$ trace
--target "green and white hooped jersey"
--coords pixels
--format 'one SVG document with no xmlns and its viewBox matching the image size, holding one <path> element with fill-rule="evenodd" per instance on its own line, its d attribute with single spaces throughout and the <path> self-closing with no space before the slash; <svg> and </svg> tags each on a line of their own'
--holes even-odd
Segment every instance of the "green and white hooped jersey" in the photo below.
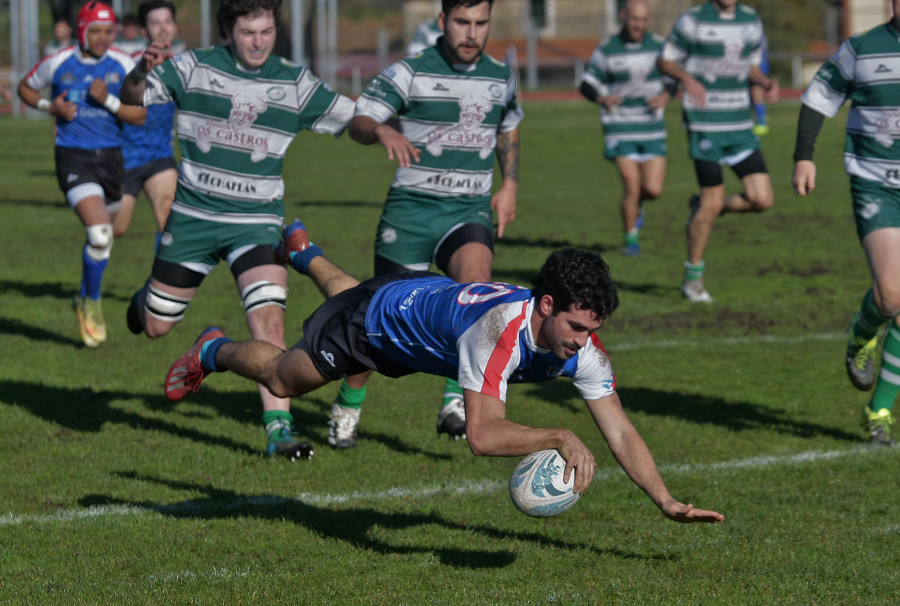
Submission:
<svg viewBox="0 0 900 606">
<path fill-rule="evenodd" d="M 759 66 L 762 59 L 763 26 L 756 12 L 751 8 L 738 3 L 733 14 L 721 14 L 712 1 L 691 8 L 679 18 L 664 44 L 661 55 L 663 59 L 677 62 L 706 88 L 706 105 L 702 109 L 686 95 L 683 106 L 685 122 L 689 131 L 713 133 L 751 130 L 753 125 L 748 77 L 751 66 Z"/>
<path fill-rule="evenodd" d="M 352 117 L 354 105 L 352 100 L 335 92 L 307 69 L 272 55 L 259 70 L 249 72 L 240 67 L 228 47 L 217 46 L 178 54 L 150 72 L 143 105 L 175 101 L 177 105 L 176 133 L 182 153 L 176 197 L 171 210 L 201 219 L 222 223 L 282 224 L 284 187 L 282 172 L 285 153 L 296 134 L 303 129 L 337 136 L 343 132 Z"/>
<path fill-rule="evenodd" d="M 661 93 L 664 87 L 663 77 L 656 67 L 656 61 L 664 41 L 661 37 L 647 32 L 639 43 L 626 41 L 624 33 L 620 32 L 604 41 L 594 50 L 582 76 L 582 82 L 594 89 L 599 96 L 620 96 L 624 102 L 611 113 L 604 105 L 600 105 L 600 115 L 606 137 L 614 137 L 621 141 L 643 141 L 663 139 L 667 136 L 663 109 L 654 110 L 647 107 L 647 100 Z"/>
<path fill-rule="evenodd" d="M 900 61 L 900 33 L 891 22 L 852 37 L 843 43 L 835 54 L 819 70 L 801 98 L 804 104 L 829 117 L 834 117 L 845 100 L 850 99 L 851 105 L 847 119 L 844 158 L 846 171 L 851 175 L 875 182 L 889 188 L 900 188 Z"/>
<path fill-rule="evenodd" d="M 469 65 L 454 65 L 444 52 L 441 39 L 437 44 L 414 56 L 405 58 L 389 66 L 371 82 L 356 103 L 356 115 L 368 116 L 381 123 L 398 114 L 401 132 L 420 150 L 420 161 L 408 168 L 398 167 L 388 196 L 393 199 L 428 196 L 459 202 L 482 202 L 490 199 L 497 134 L 514 130 L 525 116 L 515 98 L 516 86 L 515 76 L 508 67 L 485 54 L 476 63 Z"/>
</svg>

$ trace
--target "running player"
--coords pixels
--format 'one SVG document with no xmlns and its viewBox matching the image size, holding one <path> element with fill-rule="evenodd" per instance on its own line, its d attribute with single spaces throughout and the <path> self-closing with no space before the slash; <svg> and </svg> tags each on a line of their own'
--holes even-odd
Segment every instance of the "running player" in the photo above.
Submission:
<svg viewBox="0 0 900 606">
<path fill-rule="evenodd" d="M 134 295 L 126 317 L 132 332 L 154 338 L 167 334 L 184 314 L 202 281 L 222 259 L 228 263 L 238 288 L 252 336 L 284 348 L 284 313 L 287 291 L 287 270 L 273 259 L 273 247 L 280 239 L 284 213 L 282 172 L 285 152 L 298 132 L 305 129 L 339 136 L 353 115 L 354 101 L 335 92 L 306 69 L 272 54 L 280 17 L 281 0 L 222 0 L 217 13 L 220 32 L 227 45 L 185 52 L 171 58 L 166 41 L 154 41 L 145 51 L 138 66 L 128 76 L 123 90 L 128 102 L 150 105 L 175 102 L 179 110 L 177 134 L 182 152 L 178 187 L 148 282 Z M 298 447 L 288 398 L 276 396 L 260 385 L 268 455 L 295 456 Z"/>
<path fill-rule="evenodd" d="M 858 235 L 867 258 L 872 278 L 872 287 L 862 298 L 859 310 L 851 319 L 845 358 L 847 372 L 853 385 L 862 391 L 875 390 L 863 414 L 873 444 L 895 446 L 893 405 L 900 390 L 900 274 L 900 188 L 900 122 L 898 118 L 896 77 L 900 70 L 900 0 L 892 0 L 893 17 L 889 22 L 854 36 L 844 42 L 833 57 L 821 67 L 803 95 L 795 151 L 794 187 L 801 197 L 811 193 L 815 187 L 816 167 L 813 161 L 814 144 L 825 117 L 834 117 L 848 98 L 852 104 L 847 117 L 844 162 L 849 177 L 853 211 Z M 876 382 L 875 363 L 878 352 L 879 331 L 888 324 L 881 357 L 881 365 Z"/>
<path fill-rule="evenodd" d="M 132 219 L 137 198 L 142 188 L 149 199 L 158 227 L 157 245 L 174 199 L 178 176 L 173 147 L 173 129 L 176 104 L 171 102 L 147 106 L 147 121 L 140 127 L 125 125 L 123 132 L 124 141 L 123 152 L 125 173 L 124 194 L 115 216 L 114 227 L 115 236 L 119 237 L 126 232 Z M 176 54 L 185 51 L 184 44 L 177 40 L 176 9 L 171 0 L 150 0 L 141 4 L 138 9 L 138 19 L 144 35 L 148 37 L 151 43 L 157 41 L 169 44 L 169 52 Z M 137 61 L 143 53 L 142 49 L 133 56 Z"/>
<path fill-rule="evenodd" d="M 26 104 L 51 114 L 56 121 L 55 152 L 57 180 L 69 204 L 75 211 L 85 228 L 87 240 L 82 249 L 82 278 L 80 291 L 73 302 L 82 340 L 87 347 L 97 347 L 107 339 L 107 331 L 101 304 L 102 278 L 109 260 L 114 239 L 111 217 L 107 207 L 121 199 L 123 174 L 121 126 L 123 122 L 142 124 L 146 115 L 146 109 L 122 104 L 118 96 L 124 77 L 135 66 L 130 56 L 111 47 L 115 29 L 115 17 L 111 6 L 91 0 L 82 7 L 77 18 L 77 44 L 42 59 L 19 84 L 18 93 Z M 40 91 L 50 87 L 52 100 L 41 98 Z"/>
<path fill-rule="evenodd" d="M 493 256 L 493 221 L 496 212 L 496 234 L 499 239 L 515 216 L 518 175 L 519 124 L 524 115 L 515 98 L 516 80 L 510 69 L 483 52 L 490 31 L 492 0 L 444 0 L 437 23 L 444 33 L 432 47 L 392 64 L 372 81 L 358 100 L 349 135 L 364 144 L 380 143 L 398 164 L 377 229 L 375 248 L 375 274 L 425 270 L 432 264 L 458 282 L 490 281 Z M 366 377 L 352 377 L 343 383 L 332 411 L 330 443 L 340 449 L 355 445 L 361 404 L 364 398 Z M 437 423 L 438 436 L 443 432 L 457 439 L 465 436 L 465 415 L 461 388 L 450 378 L 445 383 L 443 400 Z M 491 196 L 495 152 L 500 164 L 502 186 Z M 397 128 L 388 123 L 397 114 Z"/>
<path fill-rule="evenodd" d="M 664 121 L 664 109 L 674 93 L 674 85 L 664 89 L 663 80 L 656 66 L 656 59 L 664 39 L 646 31 L 651 15 L 648 0 L 629 0 L 622 11 L 623 25 L 619 33 L 604 41 L 593 53 L 583 75 L 580 91 L 589 100 L 600 105 L 600 113 L 605 135 L 605 158 L 615 162 L 624 190 L 621 206 L 625 245 L 622 252 L 627 256 L 640 255 L 639 231 L 643 225 L 644 215 L 643 201 L 655 199 L 661 194 L 666 174 L 667 133 Z"/>
<path fill-rule="evenodd" d="M 660 71 L 680 82 L 684 92 L 684 118 L 688 134 L 690 156 L 694 161 L 701 194 L 689 199 L 690 214 L 686 229 L 688 256 L 681 291 L 688 301 L 710 303 L 713 299 L 704 286 L 705 262 L 704 255 L 713 225 L 719 215 L 725 212 L 761 212 L 771 207 L 774 201 L 772 186 L 757 136 L 753 135 L 749 83 L 764 87 L 769 102 L 775 102 L 780 97 L 777 81 L 764 75 L 760 69 L 763 28 L 761 20 L 753 9 L 734 0 L 711 0 L 687 11 L 679 18 L 664 45 L 658 63 Z M 742 182 L 745 191 L 726 197 L 722 166 L 729 166 Z"/>
</svg>

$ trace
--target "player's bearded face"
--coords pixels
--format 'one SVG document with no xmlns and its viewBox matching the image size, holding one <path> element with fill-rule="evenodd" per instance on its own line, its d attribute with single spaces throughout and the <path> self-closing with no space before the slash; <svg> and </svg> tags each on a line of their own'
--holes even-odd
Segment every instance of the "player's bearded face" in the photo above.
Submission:
<svg viewBox="0 0 900 606">
<path fill-rule="evenodd" d="M 585 345 L 591 334 L 600 328 L 603 323 L 592 311 L 573 306 L 568 310 L 547 316 L 543 323 L 537 340 L 540 347 L 551 350 L 556 357 L 564 360 L 571 358 Z"/>
<path fill-rule="evenodd" d="M 148 12 L 146 30 L 148 38 L 152 42 L 166 42 L 171 43 L 177 34 L 177 27 L 171 12 L 168 8 L 159 8 Z"/>
<path fill-rule="evenodd" d="M 490 30 L 491 16 L 489 3 L 485 1 L 473 6 L 456 6 L 447 14 L 441 13 L 438 22 L 440 28 L 444 33 L 444 49 L 455 63 L 474 63 L 482 54 Z"/>
<path fill-rule="evenodd" d="M 229 40 L 233 52 L 236 58 L 243 67 L 252 70 L 260 68 L 268 59 L 274 48 L 276 33 L 276 27 L 272 11 L 265 11 L 257 14 L 238 17 Z"/>
</svg>

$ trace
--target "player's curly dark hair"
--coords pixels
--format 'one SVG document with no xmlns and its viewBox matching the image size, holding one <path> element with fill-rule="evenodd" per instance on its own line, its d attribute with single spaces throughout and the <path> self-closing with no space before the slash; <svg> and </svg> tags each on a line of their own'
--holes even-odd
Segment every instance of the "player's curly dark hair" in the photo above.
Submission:
<svg viewBox="0 0 900 606">
<path fill-rule="evenodd" d="M 267 11 L 272 11 L 276 28 L 280 25 L 282 0 L 221 0 L 217 13 L 217 19 L 220 36 L 224 39 L 229 39 L 233 31 L 237 18 L 244 16 L 254 16 Z"/>
<path fill-rule="evenodd" d="M 611 277 L 608 266 L 599 255 L 573 248 L 565 248 L 551 254 L 545 262 L 540 271 L 532 280 L 533 286 L 533 295 L 537 301 L 545 294 L 549 294 L 554 300 L 553 314 L 569 310 L 573 305 L 593 311 L 601 319 L 608 318 L 619 305 L 617 288 Z"/>
</svg>

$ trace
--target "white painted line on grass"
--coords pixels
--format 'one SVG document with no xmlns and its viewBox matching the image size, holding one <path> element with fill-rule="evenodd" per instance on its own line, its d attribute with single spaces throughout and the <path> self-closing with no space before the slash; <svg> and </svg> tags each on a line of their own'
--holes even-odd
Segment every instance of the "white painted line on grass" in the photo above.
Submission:
<svg viewBox="0 0 900 606">
<path fill-rule="evenodd" d="M 274 507 L 300 503 L 313 506 L 344 504 L 358 502 L 404 500 L 446 495 L 480 494 L 505 490 L 507 486 L 507 481 L 484 480 L 480 481 L 466 481 L 425 488 L 394 488 L 382 491 L 339 494 L 300 493 L 294 498 L 269 495 L 243 498 L 227 502 L 216 502 L 200 499 L 154 507 L 135 506 L 124 504 L 91 506 L 85 509 L 71 509 L 43 515 L 17 515 L 11 513 L 0 517 L 0 527 L 27 524 L 63 522 L 90 518 L 155 513 L 162 515 L 188 514 L 215 511 L 235 511 L 250 507 Z M 660 466 L 662 474 L 700 473 L 741 469 L 759 469 L 768 467 L 811 463 L 869 454 L 881 456 L 891 453 L 900 453 L 900 449 L 887 449 L 866 444 L 842 450 L 820 451 L 808 451 L 791 455 L 768 455 L 718 462 Z M 619 467 L 597 470 L 594 477 L 601 480 L 624 473 Z"/>
</svg>

